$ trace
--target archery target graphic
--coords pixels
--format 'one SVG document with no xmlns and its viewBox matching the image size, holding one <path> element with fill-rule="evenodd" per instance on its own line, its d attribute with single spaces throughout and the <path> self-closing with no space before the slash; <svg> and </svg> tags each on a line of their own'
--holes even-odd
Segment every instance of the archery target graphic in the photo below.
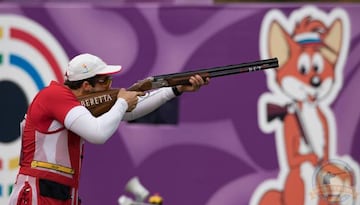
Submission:
<svg viewBox="0 0 360 205">
<path fill-rule="evenodd" d="M 63 82 L 64 69 L 68 61 L 68 57 L 63 49 L 57 41 L 46 29 L 36 22 L 25 17 L 14 15 L 0 15 L 0 91 L 1 95 L 0 102 L 0 107 L 2 111 L 0 118 L 1 125 L 0 130 L 0 204 L 6 204 L 12 188 L 18 169 L 18 165 L 21 141 L 20 138 L 20 124 L 29 105 L 36 94 L 43 88 L 49 84 L 51 80 Z"/>
</svg>

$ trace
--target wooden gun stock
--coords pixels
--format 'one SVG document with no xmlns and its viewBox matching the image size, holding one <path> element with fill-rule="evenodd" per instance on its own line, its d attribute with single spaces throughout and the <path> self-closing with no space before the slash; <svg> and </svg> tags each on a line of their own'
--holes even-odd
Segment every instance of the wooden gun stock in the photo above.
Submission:
<svg viewBox="0 0 360 205">
<path fill-rule="evenodd" d="M 118 93 L 120 89 L 111 89 L 109 90 L 92 93 L 78 97 L 79 102 L 80 101 L 81 105 L 85 106 L 95 117 L 99 116 L 104 113 L 108 111 L 115 103 L 116 102 Z"/>
<path fill-rule="evenodd" d="M 249 72 L 263 70 L 271 68 L 278 68 L 278 58 L 273 58 L 271 59 L 263 60 L 247 63 L 238 64 L 197 70 L 178 73 L 168 74 L 149 77 L 134 84 L 126 89 L 129 91 L 147 91 L 163 87 L 172 87 L 178 85 L 190 85 L 189 81 L 190 77 L 197 74 L 201 76 L 204 80 L 207 78 L 212 78 Z M 110 90 L 93 93 L 79 97 L 78 99 L 82 105 L 89 109 L 94 116 L 98 116 L 108 111 L 112 107 L 116 100 L 119 89 L 112 89 Z"/>
</svg>

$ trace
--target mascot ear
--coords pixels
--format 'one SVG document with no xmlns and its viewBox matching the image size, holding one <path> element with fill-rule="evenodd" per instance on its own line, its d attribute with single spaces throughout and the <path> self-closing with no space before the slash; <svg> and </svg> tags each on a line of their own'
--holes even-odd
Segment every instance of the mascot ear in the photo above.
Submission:
<svg viewBox="0 0 360 205">
<path fill-rule="evenodd" d="M 270 26 L 269 31 L 268 40 L 269 46 L 268 44 L 269 52 L 269 56 L 272 58 L 277 57 L 279 61 L 279 68 L 281 68 L 288 60 L 290 56 L 290 51 L 291 39 L 287 32 L 285 31 L 277 21 L 273 21 Z"/>
<path fill-rule="evenodd" d="M 326 59 L 330 62 L 334 64 L 337 60 L 341 49 L 343 37 L 343 25 L 341 21 L 342 20 L 336 19 L 332 24 L 330 27 L 323 40 L 324 46 L 320 48 L 320 51 Z"/>
</svg>

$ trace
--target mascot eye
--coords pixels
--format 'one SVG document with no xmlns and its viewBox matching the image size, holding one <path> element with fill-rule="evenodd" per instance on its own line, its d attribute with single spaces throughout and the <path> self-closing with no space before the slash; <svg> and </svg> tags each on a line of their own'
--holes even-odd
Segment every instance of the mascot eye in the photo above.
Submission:
<svg viewBox="0 0 360 205">
<path fill-rule="evenodd" d="M 318 73 L 322 73 L 324 69 L 324 62 L 322 56 L 318 53 L 316 53 L 313 57 L 313 65 L 312 65 L 315 72 Z"/>
<path fill-rule="evenodd" d="M 306 74 L 307 72 L 306 73 L 307 69 L 304 67 L 306 66 L 301 66 L 299 70 L 301 74 Z"/>
<path fill-rule="evenodd" d="M 313 67 L 314 71 L 318 72 L 319 68 L 317 65 L 314 65 Z"/>
<path fill-rule="evenodd" d="M 306 73 L 306 69 L 305 66 L 301 66 L 299 69 L 299 70 L 301 74 L 305 74 Z"/>
<path fill-rule="evenodd" d="M 300 56 L 298 60 L 297 67 L 299 72 L 304 75 L 308 73 L 309 73 L 310 69 L 310 59 L 309 55 L 305 54 L 304 54 L 300 55 Z"/>
</svg>

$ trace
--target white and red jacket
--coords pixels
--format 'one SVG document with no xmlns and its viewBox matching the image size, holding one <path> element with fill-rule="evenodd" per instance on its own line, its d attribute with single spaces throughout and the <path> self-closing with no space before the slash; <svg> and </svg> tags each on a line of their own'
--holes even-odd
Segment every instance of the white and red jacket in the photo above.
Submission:
<svg viewBox="0 0 360 205">
<path fill-rule="evenodd" d="M 73 107 L 81 105 L 70 89 L 53 81 L 50 86 L 43 89 L 35 98 L 29 108 L 25 120 L 25 124 L 23 130 L 21 155 L 20 158 L 20 174 L 28 175 L 52 180 L 56 182 L 74 187 L 78 187 L 79 178 L 81 166 L 81 158 L 83 150 L 83 140 L 77 135 L 65 128 L 65 118 L 68 113 Z M 47 165 L 41 166 L 41 163 L 47 163 L 54 166 L 46 169 Z"/>
</svg>

